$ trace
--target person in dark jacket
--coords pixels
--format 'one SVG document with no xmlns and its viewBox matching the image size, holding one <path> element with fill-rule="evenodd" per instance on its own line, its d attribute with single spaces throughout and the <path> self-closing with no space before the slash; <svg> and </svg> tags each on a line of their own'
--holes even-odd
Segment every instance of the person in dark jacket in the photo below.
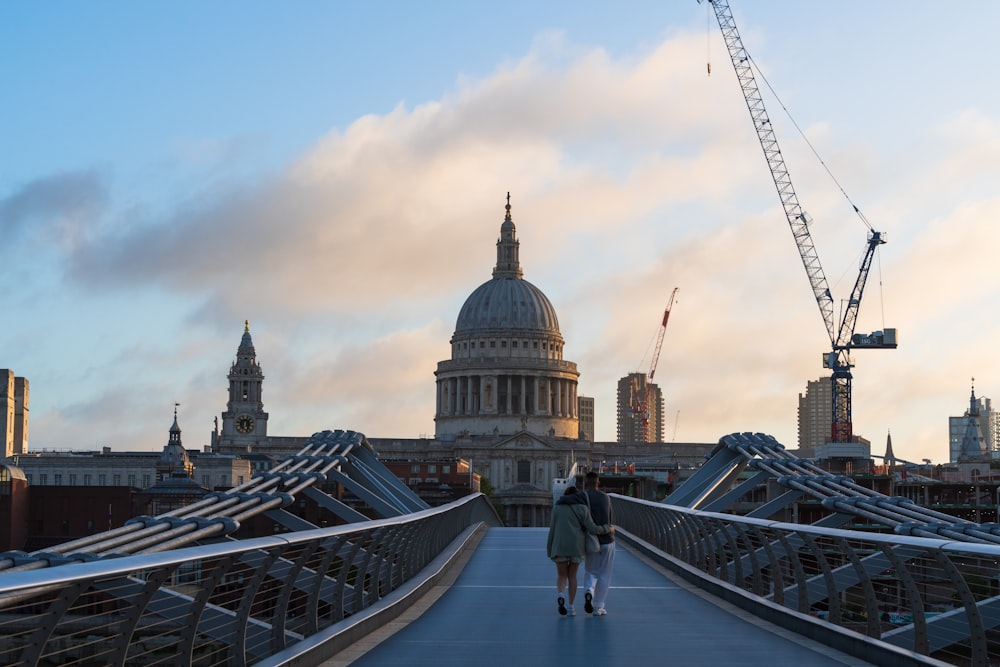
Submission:
<svg viewBox="0 0 1000 667">
<path fill-rule="evenodd" d="M 586 552 L 585 536 L 588 532 L 597 535 L 613 533 L 613 527 L 608 525 L 597 525 L 592 520 L 585 495 L 578 492 L 576 486 L 569 486 L 563 496 L 558 499 L 553 507 L 547 542 L 547 556 L 557 564 L 557 601 L 559 613 L 563 615 L 575 615 L 574 603 L 578 584 L 577 575 L 580 563 L 584 560 Z M 569 604 L 567 609 L 564 593 L 568 583 Z"/>
<path fill-rule="evenodd" d="M 584 571 L 585 612 L 600 616 L 606 615 L 605 603 L 610 585 L 615 553 L 615 542 L 612 533 L 598 538 L 601 547 L 599 552 L 586 554 Z M 595 523 L 611 524 L 611 502 L 607 494 L 600 490 L 599 474 L 595 471 L 589 471 L 585 476 L 584 493 L 588 495 L 591 517 Z"/>
</svg>

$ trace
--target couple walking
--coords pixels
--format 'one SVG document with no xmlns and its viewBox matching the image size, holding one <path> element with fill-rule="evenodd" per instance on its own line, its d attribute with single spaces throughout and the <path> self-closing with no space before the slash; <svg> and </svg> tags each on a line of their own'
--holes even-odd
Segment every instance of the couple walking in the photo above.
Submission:
<svg viewBox="0 0 1000 667">
<path fill-rule="evenodd" d="M 584 587 L 585 591 L 585 612 L 599 616 L 606 615 L 605 603 L 612 571 L 615 551 L 614 528 L 611 524 L 611 500 L 599 487 L 599 474 L 590 470 L 585 476 L 585 490 L 579 493 L 575 486 L 568 487 L 563 496 L 557 500 L 553 508 L 547 543 L 548 557 L 556 563 L 557 571 L 558 608 L 560 614 L 576 615 L 574 605 L 578 586 L 577 575 L 580 563 L 585 563 Z M 588 552 L 586 548 L 587 533 L 599 536 L 600 552 Z M 568 587 L 568 608 L 564 592 Z"/>
</svg>

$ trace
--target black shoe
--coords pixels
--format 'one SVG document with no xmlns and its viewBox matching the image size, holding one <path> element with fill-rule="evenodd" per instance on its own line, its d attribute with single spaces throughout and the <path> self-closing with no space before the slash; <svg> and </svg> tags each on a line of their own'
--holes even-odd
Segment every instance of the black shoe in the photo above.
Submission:
<svg viewBox="0 0 1000 667">
<path fill-rule="evenodd" d="M 567 615 L 567 610 L 565 604 L 565 600 L 563 596 L 559 596 L 557 600 L 558 606 L 558 610 L 560 615 Z"/>
<path fill-rule="evenodd" d="M 585 594 L 585 601 L 584 608 L 585 612 L 589 614 L 593 613 L 594 609 L 592 602 L 592 594 L 588 590 Z"/>
</svg>

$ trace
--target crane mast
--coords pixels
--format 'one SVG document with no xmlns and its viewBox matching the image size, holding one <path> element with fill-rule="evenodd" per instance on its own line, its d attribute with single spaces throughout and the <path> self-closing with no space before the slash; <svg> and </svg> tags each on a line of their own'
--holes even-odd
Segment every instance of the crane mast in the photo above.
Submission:
<svg viewBox="0 0 1000 667">
<path fill-rule="evenodd" d="M 638 377 L 633 377 L 630 388 L 630 401 L 633 417 L 637 416 L 641 421 L 641 429 L 642 441 L 646 443 L 648 434 L 649 406 L 652 396 L 651 384 L 654 377 L 663 343 L 667 324 L 678 288 L 674 287 L 663 315 L 650 365 L 650 369 L 645 378 L 644 386 L 640 387 Z"/>
<path fill-rule="evenodd" d="M 833 395 L 831 436 L 833 442 L 849 442 L 853 440 L 852 410 L 851 400 L 852 362 L 849 351 L 853 348 L 896 348 L 896 329 L 888 329 L 868 335 L 854 335 L 857 316 L 872 260 L 877 247 L 885 242 L 882 234 L 869 226 L 867 248 L 851 296 L 838 327 L 834 315 L 834 301 L 809 229 L 811 220 L 799 203 L 751 67 L 751 63 L 726 0 L 708 0 L 713 8 L 777 191 L 831 343 L 831 352 L 824 356 L 824 366 L 832 371 Z"/>
</svg>

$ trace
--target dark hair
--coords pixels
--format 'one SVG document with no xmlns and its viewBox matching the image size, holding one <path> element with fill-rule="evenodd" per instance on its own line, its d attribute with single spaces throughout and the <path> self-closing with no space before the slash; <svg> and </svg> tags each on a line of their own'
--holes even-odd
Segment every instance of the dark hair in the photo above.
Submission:
<svg viewBox="0 0 1000 667">
<path fill-rule="evenodd" d="M 598 472 L 593 470 L 589 470 L 585 475 L 586 479 L 591 480 L 597 479 L 599 476 Z"/>
<path fill-rule="evenodd" d="M 570 495 L 575 494 L 578 492 L 577 487 L 573 486 L 570 486 L 565 489 L 564 495 Z"/>
</svg>

